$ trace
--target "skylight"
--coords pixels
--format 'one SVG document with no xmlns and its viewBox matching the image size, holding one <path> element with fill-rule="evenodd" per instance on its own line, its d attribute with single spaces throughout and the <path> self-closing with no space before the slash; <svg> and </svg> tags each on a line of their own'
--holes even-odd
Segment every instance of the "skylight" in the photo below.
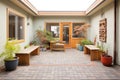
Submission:
<svg viewBox="0 0 120 80">
<path fill-rule="evenodd" d="M 40 11 L 86 11 L 95 0 L 29 0 L 29 3 L 30 1 L 32 5 L 36 7 L 36 9 L 38 9 Z"/>
</svg>

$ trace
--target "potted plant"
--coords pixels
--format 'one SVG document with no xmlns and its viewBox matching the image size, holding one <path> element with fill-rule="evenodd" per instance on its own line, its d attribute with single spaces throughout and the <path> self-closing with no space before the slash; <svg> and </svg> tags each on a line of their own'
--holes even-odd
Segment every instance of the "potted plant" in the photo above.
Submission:
<svg viewBox="0 0 120 80">
<path fill-rule="evenodd" d="M 83 46 L 85 45 L 83 45 L 81 40 L 80 40 L 78 49 L 81 51 L 83 51 Z"/>
<path fill-rule="evenodd" d="M 101 46 L 99 46 L 100 49 L 101 61 L 104 66 L 108 66 L 108 67 L 112 65 L 112 56 L 108 55 L 108 49 L 104 49 L 106 48 L 103 46 L 103 42 Z"/>
<path fill-rule="evenodd" d="M 16 43 L 15 39 L 14 41 L 7 41 L 5 45 L 5 49 L 0 55 L 0 57 L 4 57 L 5 59 L 4 58 L 5 63 L 5 67 L 7 71 L 15 70 L 16 69 L 18 64 L 18 59 L 20 58 L 16 57 L 15 58 L 15 53 L 19 51 L 20 50 L 20 46 L 16 44 Z"/>
<path fill-rule="evenodd" d="M 39 40 L 41 44 L 42 45 L 46 45 L 50 46 L 50 41 L 54 40 L 54 39 L 51 32 L 46 30 L 42 30 L 38 29 L 36 32 L 37 37 Z M 47 48 L 48 48 L 48 47 L 47 46 Z"/>
<path fill-rule="evenodd" d="M 80 45 L 79 48 L 82 52 L 84 48 L 84 45 L 92 45 L 93 44 L 90 40 L 86 39 L 82 39 L 84 40 L 80 41 Z"/>
<path fill-rule="evenodd" d="M 108 67 L 112 65 L 112 56 L 108 55 L 108 53 L 106 51 L 105 53 L 101 55 L 101 61 L 104 66 L 108 66 Z"/>
</svg>

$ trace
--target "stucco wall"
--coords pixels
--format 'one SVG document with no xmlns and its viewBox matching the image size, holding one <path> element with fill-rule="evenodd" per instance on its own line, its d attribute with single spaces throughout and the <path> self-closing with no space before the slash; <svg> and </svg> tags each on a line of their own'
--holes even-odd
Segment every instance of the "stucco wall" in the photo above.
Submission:
<svg viewBox="0 0 120 80">
<path fill-rule="evenodd" d="M 105 44 L 108 49 L 108 55 L 109 53 L 112 57 L 113 56 L 114 50 L 114 4 L 113 3 L 109 4 L 108 6 L 106 6 L 100 10 L 96 13 L 92 15 L 90 20 L 91 26 L 91 28 L 89 30 L 89 39 L 93 41 L 96 35 L 97 35 L 97 42 L 99 42 L 100 44 L 99 37 L 99 21 L 105 18 L 107 18 L 107 40 Z"/>
<path fill-rule="evenodd" d="M 25 15 L 25 42 L 20 43 L 21 47 L 22 48 L 30 42 L 31 39 L 32 41 L 33 33 L 32 34 L 33 30 L 32 32 L 33 28 L 32 25 L 33 27 L 33 17 L 32 19 L 31 15 L 27 15 L 29 14 L 20 8 L 11 3 L 9 0 L 0 0 L 0 53 L 4 50 L 4 46 L 6 42 L 7 38 L 6 29 L 7 25 L 6 27 L 7 23 L 7 15 L 6 17 L 7 12 L 7 8 L 13 9 L 14 10 L 24 15 Z M 1 65 L 2 61 L 1 59 L 0 62 L 1 67 L 3 65 L 2 63 Z M 31 23 L 29 24 L 31 25 L 27 25 L 27 22 Z"/>
<path fill-rule="evenodd" d="M 89 23 L 89 21 L 87 17 L 80 17 L 76 16 L 78 17 L 72 16 L 74 17 L 70 16 L 55 16 L 57 17 L 53 16 L 55 17 L 51 16 L 46 17 L 48 16 L 44 17 L 34 17 L 34 28 L 35 26 L 34 30 L 38 29 L 39 28 L 44 29 L 46 21 L 47 22 L 85 22 Z"/>
</svg>

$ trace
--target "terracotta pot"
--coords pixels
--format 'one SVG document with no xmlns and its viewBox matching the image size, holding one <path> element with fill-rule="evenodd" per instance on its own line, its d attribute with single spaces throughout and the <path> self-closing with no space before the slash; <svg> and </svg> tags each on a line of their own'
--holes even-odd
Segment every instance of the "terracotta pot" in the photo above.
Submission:
<svg viewBox="0 0 120 80">
<path fill-rule="evenodd" d="M 101 61 L 104 66 L 108 66 L 108 67 L 112 65 L 112 57 L 107 55 L 106 57 L 106 55 L 102 55 L 101 57 Z"/>
</svg>

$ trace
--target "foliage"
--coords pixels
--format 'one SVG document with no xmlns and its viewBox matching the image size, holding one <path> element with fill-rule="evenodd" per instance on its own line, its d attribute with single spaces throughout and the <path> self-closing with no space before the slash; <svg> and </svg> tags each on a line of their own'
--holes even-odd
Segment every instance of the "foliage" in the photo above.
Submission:
<svg viewBox="0 0 120 80">
<path fill-rule="evenodd" d="M 92 45 L 93 44 L 90 40 L 86 39 L 83 39 L 80 44 L 81 46 L 88 45 Z"/>
<path fill-rule="evenodd" d="M 15 53 L 19 51 L 20 50 L 20 46 L 16 44 L 16 40 L 12 40 L 14 41 L 7 41 L 5 45 L 5 49 L 0 55 L 0 57 L 3 57 L 4 56 L 6 60 L 9 60 L 14 59 Z"/>
<path fill-rule="evenodd" d="M 36 45 L 37 43 L 38 42 L 34 40 L 30 42 L 30 45 Z"/>
<path fill-rule="evenodd" d="M 102 45 L 97 45 L 97 46 L 102 53 L 102 55 L 104 55 L 108 56 L 108 49 L 105 45 L 105 43 L 104 45 L 102 41 L 101 44 Z"/>
<path fill-rule="evenodd" d="M 41 42 L 42 43 L 44 43 L 49 42 L 54 39 L 51 32 L 46 30 L 41 30 L 39 28 L 36 32 L 37 36 Z"/>
<path fill-rule="evenodd" d="M 27 44 L 29 45 L 25 45 L 24 47 L 25 49 L 29 47 L 31 45 Z"/>
</svg>

